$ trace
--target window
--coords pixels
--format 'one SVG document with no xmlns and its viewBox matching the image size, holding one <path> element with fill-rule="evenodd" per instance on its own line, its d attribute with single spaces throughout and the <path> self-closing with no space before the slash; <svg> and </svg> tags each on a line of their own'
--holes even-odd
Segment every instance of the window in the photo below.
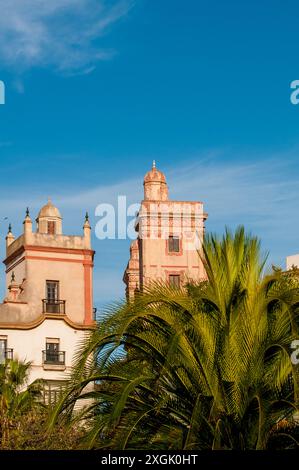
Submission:
<svg viewBox="0 0 299 470">
<path fill-rule="evenodd" d="M 45 361 L 43 362 L 52 363 L 56 363 L 58 359 L 59 353 L 59 339 L 53 339 L 47 338 L 46 341 L 46 354 Z"/>
<path fill-rule="evenodd" d="M 48 221 L 47 224 L 47 233 L 53 235 L 55 234 L 55 221 Z"/>
<path fill-rule="evenodd" d="M 175 236 L 169 236 L 168 243 L 168 252 L 171 253 L 179 253 L 180 251 L 180 241 L 179 237 Z"/>
<path fill-rule="evenodd" d="M 45 364 L 64 365 L 65 363 L 65 351 L 60 351 L 60 340 L 56 338 L 46 338 L 46 348 L 44 352 L 43 350 L 43 363 Z"/>
<path fill-rule="evenodd" d="M 1 338 L 0 341 L 0 363 L 1 363 L 5 362 L 6 357 L 7 343 L 7 339 L 5 338 Z"/>
<path fill-rule="evenodd" d="M 60 300 L 60 290 L 59 281 L 51 281 L 46 281 L 45 294 L 45 299 L 42 300 L 43 304 L 43 313 L 56 313 L 65 314 L 65 300 Z"/>
<path fill-rule="evenodd" d="M 7 360 L 12 360 L 13 358 L 13 349 L 7 347 L 7 336 L 0 336 L 0 363 L 4 363 L 6 359 Z"/>
<path fill-rule="evenodd" d="M 169 276 L 169 280 L 170 286 L 178 288 L 180 287 L 180 275 L 174 274 L 170 274 Z"/>
<path fill-rule="evenodd" d="M 60 342 L 59 338 L 46 338 L 45 350 L 42 351 L 42 362 L 44 370 L 65 370 L 66 366 L 65 365 L 65 358 L 66 352 L 60 350 Z"/>
<path fill-rule="evenodd" d="M 57 281 L 46 281 L 46 297 L 48 302 L 51 303 L 51 302 L 54 303 L 58 301 L 59 299 L 59 282 Z"/>
</svg>

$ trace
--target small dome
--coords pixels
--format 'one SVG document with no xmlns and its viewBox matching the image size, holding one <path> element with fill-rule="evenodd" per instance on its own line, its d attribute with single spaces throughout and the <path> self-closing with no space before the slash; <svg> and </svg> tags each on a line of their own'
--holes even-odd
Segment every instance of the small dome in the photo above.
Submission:
<svg viewBox="0 0 299 470">
<path fill-rule="evenodd" d="M 163 173 L 156 168 L 155 163 L 156 162 L 153 162 L 153 166 L 151 170 L 148 172 L 146 174 L 144 178 L 144 183 L 155 182 L 157 182 L 166 183 L 166 179 L 164 173 Z"/>
<path fill-rule="evenodd" d="M 164 201 L 168 200 L 168 189 L 165 176 L 162 172 L 157 169 L 155 161 L 153 161 L 153 165 L 151 170 L 145 175 L 144 180 L 144 200 L 160 201 Z"/>
<path fill-rule="evenodd" d="M 55 207 L 52 203 L 50 199 L 49 199 L 47 204 L 43 206 L 39 212 L 37 219 L 38 218 L 45 218 L 49 217 L 54 218 L 52 217 L 61 219 L 62 218 L 60 212 L 57 207 Z"/>
</svg>

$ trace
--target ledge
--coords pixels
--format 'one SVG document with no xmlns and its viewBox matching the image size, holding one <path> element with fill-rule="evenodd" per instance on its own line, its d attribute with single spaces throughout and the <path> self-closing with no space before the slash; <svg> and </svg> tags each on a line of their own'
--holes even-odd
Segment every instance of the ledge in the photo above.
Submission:
<svg viewBox="0 0 299 470">
<path fill-rule="evenodd" d="M 44 370 L 53 370 L 64 371 L 66 369 L 66 365 L 64 364 L 43 364 L 42 366 Z"/>
<path fill-rule="evenodd" d="M 64 314 L 43 314 L 35 320 L 31 322 L 25 323 L 7 323 L 9 322 L 4 323 L 0 322 L 0 329 L 6 329 L 27 330 L 34 329 L 43 323 L 46 319 L 55 320 L 61 320 L 65 322 L 69 326 L 74 329 L 79 330 L 94 330 L 96 326 L 95 320 L 91 325 L 80 324 L 76 323 L 71 320 Z"/>
<path fill-rule="evenodd" d="M 7 257 L 2 261 L 6 266 L 10 264 L 14 259 L 20 256 L 28 251 L 47 252 L 55 253 L 74 254 L 86 256 L 90 256 L 93 260 L 95 253 L 95 251 L 90 248 L 87 248 L 83 246 L 75 248 L 69 247 L 53 246 L 45 245 L 27 245 L 23 243 L 17 245 L 15 250 L 13 246 L 14 242 L 8 247 Z M 14 241 L 18 241 L 18 239 Z"/>
</svg>

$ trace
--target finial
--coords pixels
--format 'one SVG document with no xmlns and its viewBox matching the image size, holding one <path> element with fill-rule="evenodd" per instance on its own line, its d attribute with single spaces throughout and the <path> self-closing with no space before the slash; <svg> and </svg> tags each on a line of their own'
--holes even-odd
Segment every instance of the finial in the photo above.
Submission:
<svg viewBox="0 0 299 470">
<path fill-rule="evenodd" d="M 156 167 L 156 162 L 157 161 L 153 160 L 152 168 L 155 169 Z"/>
<path fill-rule="evenodd" d="M 85 222 L 89 222 L 89 216 L 88 212 L 86 212 L 85 217 Z"/>
<path fill-rule="evenodd" d="M 14 282 L 15 282 L 15 274 L 13 270 L 11 277 L 11 283 Z"/>
<path fill-rule="evenodd" d="M 27 207 L 26 210 L 26 217 L 29 217 L 29 207 Z"/>
<path fill-rule="evenodd" d="M 52 204 L 51 198 L 52 197 L 48 196 L 48 203 L 49 205 Z"/>
<path fill-rule="evenodd" d="M 12 229 L 11 223 L 9 223 L 8 229 L 8 233 L 11 233 Z"/>
</svg>

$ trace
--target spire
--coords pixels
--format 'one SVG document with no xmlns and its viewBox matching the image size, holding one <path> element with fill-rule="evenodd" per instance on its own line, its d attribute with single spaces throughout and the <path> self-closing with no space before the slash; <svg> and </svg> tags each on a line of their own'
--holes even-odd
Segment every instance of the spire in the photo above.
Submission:
<svg viewBox="0 0 299 470">
<path fill-rule="evenodd" d="M 15 239 L 14 235 L 12 233 L 12 227 L 11 223 L 9 223 L 7 236 L 6 237 L 6 248 L 7 248 L 12 244 Z"/>
<path fill-rule="evenodd" d="M 27 222 L 31 222 L 30 216 L 29 207 L 27 207 L 26 210 L 24 223 Z"/>
<path fill-rule="evenodd" d="M 155 169 L 156 167 L 156 162 L 157 161 L 153 160 L 152 167 L 152 169 Z"/>
<path fill-rule="evenodd" d="M 24 232 L 26 243 L 29 243 L 31 239 L 32 229 L 32 223 L 29 212 L 29 207 L 26 208 L 26 213 L 25 218 L 23 222 L 24 228 Z"/>
<path fill-rule="evenodd" d="M 20 293 L 20 287 L 18 283 L 16 282 L 15 275 L 14 271 L 12 271 L 10 285 L 9 283 L 8 288 L 9 294 L 8 292 L 7 300 L 11 302 L 15 302 L 18 301 L 18 297 Z"/>
<path fill-rule="evenodd" d="M 86 211 L 85 218 L 84 227 L 86 227 L 90 228 L 90 224 L 88 211 L 87 213 Z"/>
<path fill-rule="evenodd" d="M 85 217 L 85 221 L 83 227 L 84 236 L 85 242 L 85 247 L 88 249 L 92 248 L 91 247 L 91 228 L 89 220 L 89 216 L 88 212 L 86 212 Z"/>
</svg>

